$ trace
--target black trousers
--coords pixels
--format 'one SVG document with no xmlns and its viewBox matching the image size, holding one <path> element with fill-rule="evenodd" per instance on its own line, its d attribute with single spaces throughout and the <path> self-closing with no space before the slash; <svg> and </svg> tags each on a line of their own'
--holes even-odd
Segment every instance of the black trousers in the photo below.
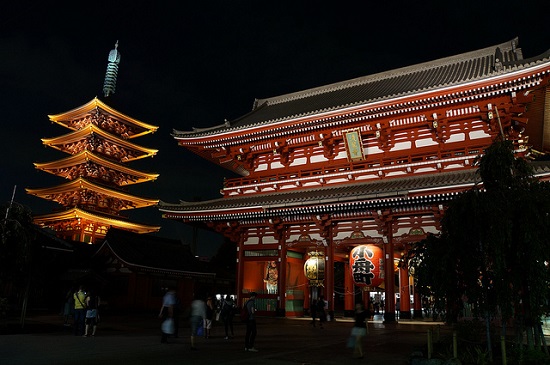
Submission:
<svg viewBox="0 0 550 365">
<path fill-rule="evenodd" d="M 255 337 L 256 339 L 257 329 L 256 322 L 255 320 L 251 320 L 249 319 L 246 324 L 245 346 L 246 350 L 254 347 Z"/>
</svg>

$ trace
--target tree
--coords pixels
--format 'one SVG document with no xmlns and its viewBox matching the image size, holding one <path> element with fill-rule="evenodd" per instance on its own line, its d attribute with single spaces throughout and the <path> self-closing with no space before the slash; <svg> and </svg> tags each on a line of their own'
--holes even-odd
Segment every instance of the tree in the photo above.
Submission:
<svg viewBox="0 0 550 365">
<path fill-rule="evenodd" d="M 425 294 L 431 294 L 439 298 L 445 298 L 441 302 L 447 310 L 449 323 L 456 321 L 463 299 L 474 305 L 476 315 L 483 317 L 489 322 L 490 316 L 500 315 L 503 323 L 512 318 L 517 326 L 518 333 L 526 333 L 529 348 L 533 348 L 543 338 L 540 326 L 541 318 L 547 311 L 547 301 L 550 295 L 550 184 L 534 177 L 530 164 L 524 158 L 515 158 L 512 142 L 499 140 L 492 144 L 478 160 L 478 172 L 483 183 L 464 193 L 450 203 L 442 221 L 442 229 L 439 236 L 432 236 L 416 245 L 409 254 L 419 288 Z"/>
<path fill-rule="evenodd" d="M 35 239 L 36 231 L 32 228 L 33 220 L 31 211 L 25 206 L 15 203 L 2 206 L 0 212 L 3 218 L 0 225 L 0 288 L 4 288 L 8 281 L 16 280 L 22 276 L 27 270 L 32 256 L 31 252 L 33 239 Z"/>
</svg>

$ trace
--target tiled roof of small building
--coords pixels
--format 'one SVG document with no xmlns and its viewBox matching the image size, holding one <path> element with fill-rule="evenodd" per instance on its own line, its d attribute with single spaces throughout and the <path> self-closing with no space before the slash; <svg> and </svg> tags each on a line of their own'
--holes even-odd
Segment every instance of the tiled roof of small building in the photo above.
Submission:
<svg viewBox="0 0 550 365">
<path fill-rule="evenodd" d="M 216 276 L 212 273 L 208 273 L 205 264 L 197 260 L 192 253 L 189 246 L 183 244 L 179 241 L 169 239 L 150 235 L 138 234 L 117 229 L 111 228 L 107 234 L 106 238 L 100 249 L 98 249 L 98 253 L 104 249 L 108 249 L 120 260 L 130 267 L 147 271 L 166 272 L 178 273 L 183 275 L 199 277 L 206 276 Z"/>
<path fill-rule="evenodd" d="M 550 59 L 550 50 L 539 56 L 529 59 L 524 59 L 520 48 L 517 48 L 518 38 L 507 42 L 475 51 L 389 71 L 275 97 L 256 100 L 251 112 L 233 121 L 219 126 L 186 132 L 174 130 L 174 136 L 179 137 L 216 134 L 222 132 L 241 129 L 248 127 L 272 123 L 298 117 L 303 117 L 333 110 L 405 96 L 483 79 Z"/>
</svg>

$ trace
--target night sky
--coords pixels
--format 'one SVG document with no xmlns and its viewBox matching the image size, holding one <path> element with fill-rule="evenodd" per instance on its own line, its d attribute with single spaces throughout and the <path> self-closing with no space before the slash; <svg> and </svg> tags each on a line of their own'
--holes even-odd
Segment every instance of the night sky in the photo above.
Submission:
<svg viewBox="0 0 550 365">
<path fill-rule="evenodd" d="M 171 134 L 173 128 L 182 131 L 213 126 L 238 117 L 250 111 L 255 98 L 271 97 L 475 50 L 510 40 L 517 36 L 525 57 L 535 56 L 550 48 L 550 32 L 548 27 L 549 1 L 475 1 L 407 2 L 402 5 L 392 1 L 228 1 L 164 2 L 115 1 L 65 2 L 60 6 L 44 1 L 12 1 L 0 8 L 0 80 L 2 120 L 0 174 L 0 203 L 9 202 L 16 184 L 16 202 L 27 206 L 36 214 L 46 214 L 59 205 L 26 194 L 24 189 L 52 186 L 65 182 L 60 178 L 34 169 L 33 162 L 47 162 L 67 157 L 62 152 L 42 146 L 41 138 L 57 137 L 70 131 L 50 122 L 47 115 L 61 113 L 85 104 L 96 96 L 110 106 L 131 117 L 161 127 L 155 134 L 134 139 L 133 143 L 160 150 L 156 157 L 127 164 L 133 168 L 160 174 L 158 181 L 131 186 L 130 193 L 173 203 L 183 200 L 219 198 L 224 177 L 233 177 L 231 173 L 206 161 L 177 145 Z M 163 226 L 158 235 L 190 243 L 192 231 L 183 224 L 162 219 L 156 207 L 127 212 L 134 221 Z M 121 58 L 115 94 L 104 99 L 102 90 L 108 55 L 118 39 Z M 212 255 L 220 241 L 217 237 L 200 231 L 198 255 Z"/>
</svg>

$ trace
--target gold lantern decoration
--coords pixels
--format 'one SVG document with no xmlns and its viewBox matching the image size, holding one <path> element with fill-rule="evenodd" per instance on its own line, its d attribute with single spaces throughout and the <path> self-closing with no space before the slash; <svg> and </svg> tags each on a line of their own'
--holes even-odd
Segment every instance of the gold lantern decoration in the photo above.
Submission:
<svg viewBox="0 0 550 365">
<path fill-rule="evenodd" d="M 314 251 L 309 253 L 310 258 L 305 262 L 304 267 L 304 273 L 306 277 L 309 281 L 310 286 L 323 286 L 323 284 L 325 273 L 325 262 L 324 253 L 318 251 Z"/>
</svg>

